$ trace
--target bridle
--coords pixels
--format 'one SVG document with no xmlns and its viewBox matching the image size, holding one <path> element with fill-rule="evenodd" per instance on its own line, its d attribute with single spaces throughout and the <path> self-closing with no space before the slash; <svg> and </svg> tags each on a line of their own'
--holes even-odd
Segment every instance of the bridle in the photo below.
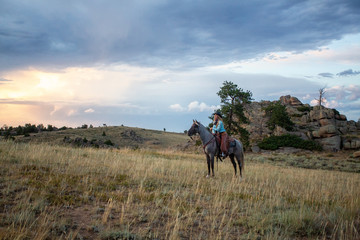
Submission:
<svg viewBox="0 0 360 240">
<path fill-rule="evenodd" d="M 216 139 L 216 138 L 213 134 L 213 136 L 207 143 L 203 144 L 203 149 L 205 154 L 206 154 L 205 149 L 206 147 Z M 198 123 L 195 121 L 194 120 L 194 124 L 198 127 L 199 127 Z M 192 135 L 188 137 L 190 137 L 192 141 L 194 141 L 192 137 L 192 136 Z"/>
</svg>

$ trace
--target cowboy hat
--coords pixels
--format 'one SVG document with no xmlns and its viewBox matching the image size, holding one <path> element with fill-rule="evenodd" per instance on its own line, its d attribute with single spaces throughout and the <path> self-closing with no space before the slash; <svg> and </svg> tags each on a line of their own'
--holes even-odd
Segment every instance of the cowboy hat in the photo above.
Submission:
<svg viewBox="0 0 360 240">
<path fill-rule="evenodd" d="M 221 112 L 219 111 L 217 111 L 213 114 L 216 115 L 217 115 L 221 118 L 223 118 Z"/>
</svg>

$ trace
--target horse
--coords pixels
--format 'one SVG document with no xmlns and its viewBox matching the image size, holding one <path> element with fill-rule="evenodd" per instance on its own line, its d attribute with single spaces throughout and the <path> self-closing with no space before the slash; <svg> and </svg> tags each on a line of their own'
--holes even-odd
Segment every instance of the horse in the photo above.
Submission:
<svg viewBox="0 0 360 240">
<path fill-rule="evenodd" d="M 213 134 L 208 131 L 208 129 L 199 122 L 193 119 L 193 123 L 191 127 L 188 131 L 188 136 L 190 137 L 198 133 L 200 136 L 202 143 L 205 155 L 206 155 L 208 170 L 208 174 L 206 177 L 210 177 L 210 166 L 212 171 L 212 177 L 214 177 L 214 156 L 218 156 L 219 150 L 218 146 L 216 142 L 216 138 Z M 235 146 L 230 146 L 228 151 L 230 159 L 234 167 L 235 177 L 237 176 L 237 169 L 234 157 L 236 158 L 239 167 L 240 177 L 242 179 L 242 174 L 244 167 L 244 154 L 243 147 L 242 143 L 238 140 L 234 138 Z"/>
</svg>

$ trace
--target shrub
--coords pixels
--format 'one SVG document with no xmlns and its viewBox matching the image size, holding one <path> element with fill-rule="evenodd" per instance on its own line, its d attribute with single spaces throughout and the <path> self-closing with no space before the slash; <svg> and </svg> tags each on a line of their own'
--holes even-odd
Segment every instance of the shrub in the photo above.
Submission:
<svg viewBox="0 0 360 240">
<path fill-rule="evenodd" d="M 114 146 L 114 142 L 113 144 L 111 140 L 107 140 L 103 143 L 110 146 Z"/>
<path fill-rule="evenodd" d="M 291 147 L 309 150 L 314 150 L 321 151 L 322 149 L 321 145 L 314 141 L 306 140 L 304 140 L 299 137 L 295 135 L 285 134 L 286 135 L 278 136 L 273 136 L 263 139 L 263 141 L 258 144 L 259 147 L 266 150 L 275 150 L 279 148 L 280 147 Z"/>
<path fill-rule="evenodd" d="M 306 105 L 302 105 L 302 106 L 297 107 L 297 110 L 301 112 L 310 112 L 311 111 L 311 107 Z"/>
</svg>

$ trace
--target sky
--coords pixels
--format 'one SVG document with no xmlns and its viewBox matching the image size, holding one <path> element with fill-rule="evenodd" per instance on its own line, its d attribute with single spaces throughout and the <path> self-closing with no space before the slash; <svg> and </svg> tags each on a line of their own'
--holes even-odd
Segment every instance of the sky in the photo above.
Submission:
<svg viewBox="0 0 360 240">
<path fill-rule="evenodd" d="M 211 120 L 207 118 L 220 106 L 220 99 L 216 94 L 225 81 L 231 81 L 241 88 L 252 92 L 254 101 L 277 100 L 283 95 L 293 95 L 305 104 L 315 105 L 319 88 L 325 88 L 325 105 L 338 110 L 350 120 L 358 121 L 360 115 L 360 1 L 356 0 L 255 0 L 251 1 L 235 0 L 220 1 L 210 0 L 175 1 L 171 0 L 107 0 L 103 1 L 59 0 L 0 0 L 0 125 L 17 126 L 26 123 L 76 127 L 84 124 L 116 126 L 123 125 L 143 128 L 182 132 L 190 127 L 194 118 L 207 125 Z"/>
</svg>

